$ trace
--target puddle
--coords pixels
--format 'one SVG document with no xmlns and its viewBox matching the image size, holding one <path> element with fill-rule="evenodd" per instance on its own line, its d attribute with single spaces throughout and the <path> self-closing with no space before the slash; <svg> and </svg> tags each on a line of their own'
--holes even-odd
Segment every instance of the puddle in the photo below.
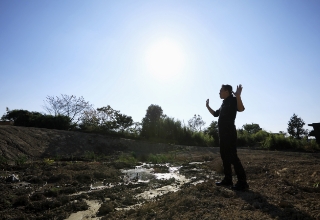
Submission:
<svg viewBox="0 0 320 220">
<path fill-rule="evenodd" d="M 181 186 L 185 184 L 195 180 L 195 177 L 191 178 L 187 178 L 183 175 L 178 172 L 182 166 L 172 166 L 169 164 L 155 164 L 157 165 L 149 164 L 144 164 L 135 168 L 136 169 L 122 170 L 125 175 L 126 181 L 144 182 L 148 182 L 153 179 L 162 180 L 169 180 L 173 178 L 175 180 L 171 184 L 154 189 L 147 190 L 135 196 L 136 198 L 149 200 L 159 196 L 161 196 L 170 192 L 175 192 L 179 190 Z M 154 173 L 154 166 L 160 167 L 164 167 L 164 166 L 168 168 L 168 173 Z M 204 162 L 195 162 L 192 164 L 200 164 Z"/>
<path fill-rule="evenodd" d="M 117 185 L 124 185 L 133 184 L 146 183 L 150 184 L 150 189 L 143 192 L 134 196 L 142 202 L 142 203 L 137 204 L 123 208 L 116 208 L 116 210 L 126 210 L 133 209 L 139 206 L 143 203 L 143 200 L 150 200 L 168 193 L 178 191 L 184 184 L 189 183 L 195 185 L 205 181 L 202 179 L 198 179 L 195 177 L 188 178 L 179 172 L 182 166 L 173 166 L 170 164 L 148 164 L 144 163 L 143 165 L 137 166 L 133 169 L 124 169 L 120 171 L 123 173 L 122 181 L 114 185 L 110 184 L 104 184 L 104 182 L 97 182 L 90 185 L 90 190 L 78 192 L 71 195 L 78 195 L 84 193 L 89 193 L 95 191 L 113 187 Z M 100 219 L 95 217 L 97 212 L 101 205 L 102 204 L 95 200 L 86 201 L 90 208 L 86 211 L 83 211 L 72 214 L 67 220 L 84 219 Z M 158 181 L 162 181 L 169 180 L 168 184 L 157 188 L 154 188 L 158 185 Z M 206 162 L 192 162 L 191 165 L 202 164 Z M 199 172 L 202 170 L 193 168 L 192 171 L 195 172 Z M 159 170 L 163 172 L 159 173 L 154 172 L 159 171 Z"/>
</svg>

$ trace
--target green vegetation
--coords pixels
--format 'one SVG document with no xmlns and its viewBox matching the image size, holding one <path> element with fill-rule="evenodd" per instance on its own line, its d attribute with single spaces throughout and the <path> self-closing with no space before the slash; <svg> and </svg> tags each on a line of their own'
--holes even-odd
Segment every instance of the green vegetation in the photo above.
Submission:
<svg viewBox="0 0 320 220">
<path fill-rule="evenodd" d="M 172 154 L 159 154 L 153 155 L 155 154 L 152 154 L 148 155 L 146 163 L 147 162 L 155 164 L 166 163 L 171 163 L 175 162 L 175 156 Z"/>
<path fill-rule="evenodd" d="M 6 158 L 1 155 L 0 156 L 0 165 L 3 164 L 7 164 L 7 162 L 8 162 Z"/>
<path fill-rule="evenodd" d="M 172 152 L 170 152 L 166 154 L 153 154 L 137 156 L 137 155 L 130 153 L 132 154 L 120 154 L 119 158 L 115 161 L 118 163 L 123 163 L 128 165 L 129 166 L 133 166 L 137 164 L 139 162 L 143 162 L 156 164 L 165 163 L 171 163 L 176 162 L 176 158 L 174 153 Z"/>
<path fill-rule="evenodd" d="M 127 163 L 125 164 L 135 165 L 138 161 L 136 157 L 134 156 L 136 155 L 130 154 L 121 154 L 116 162 Z"/>
<path fill-rule="evenodd" d="M 304 129 L 303 130 L 303 125 L 304 127 L 305 123 L 301 118 L 294 114 L 293 115 L 290 119 L 288 123 L 288 127 L 287 130 L 290 136 L 291 136 L 297 139 L 301 139 L 301 136 L 307 135 L 308 133 L 308 131 Z"/>
<path fill-rule="evenodd" d="M 283 134 L 275 134 L 269 133 L 263 130 L 251 134 L 246 131 L 241 130 L 243 129 L 238 129 L 238 146 L 247 147 L 259 147 L 264 149 L 273 150 L 295 150 L 312 151 L 316 151 L 320 150 L 319 146 L 314 139 L 308 139 L 305 137 L 301 139 L 297 139 L 292 137 L 287 137 Z"/>
<path fill-rule="evenodd" d="M 2 120 L 14 121 L 14 125 L 20 126 L 35 127 L 54 129 L 75 130 L 85 132 L 105 134 L 116 137 L 121 137 L 133 139 L 147 140 L 151 142 L 181 145 L 198 146 L 219 147 L 219 142 L 218 125 L 217 121 L 212 121 L 208 127 L 204 127 L 205 123 L 200 115 L 195 114 L 189 121 L 187 125 L 179 120 L 164 114 L 161 106 L 152 104 L 147 108 L 145 116 L 141 122 L 133 122 L 132 117 L 121 113 L 113 108 L 109 105 L 95 109 L 82 97 L 77 98 L 75 95 L 61 95 L 61 97 L 47 96 L 44 109 L 51 115 L 45 115 L 38 112 L 30 112 L 26 110 L 9 110 L 7 107 L 7 113 L 2 116 Z M 320 150 L 320 146 L 313 140 L 307 140 L 308 131 L 302 128 L 305 124 L 303 120 L 294 114 L 289 120 L 287 130 L 290 138 L 283 131 L 278 134 L 273 134 L 261 129 L 260 125 L 255 123 L 246 124 L 237 130 L 238 134 L 238 146 L 243 147 L 256 147 L 273 150 L 298 150 L 315 151 Z M 94 153 L 87 151 L 84 156 L 85 160 L 95 161 L 102 158 Z M 129 161 L 121 161 L 129 164 L 135 162 L 135 157 L 129 158 L 120 156 L 119 161 L 124 160 Z M 5 159 L 0 157 L 0 163 L 6 163 Z M 17 162 L 25 163 L 23 158 L 19 158 Z"/>
<path fill-rule="evenodd" d="M 30 112 L 26 110 L 11 110 L 7 109 L 7 113 L 2 116 L 1 120 L 5 120 L 14 121 L 14 125 L 17 126 L 36 127 L 52 129 L 56 129 L 65 130 L 69 128 L 70 126 L 70 121 L 69 117 L 60 115 L 56 116 L 48 115 L 44 115 L 38 112 Z"/>
<path fill-rule="evenodd" d="M 28 159 L 27 156 L 23 155 L 18 155 L 18 156 L 15 160 L 15 164 L 18 165 L 22 165 L 26 163 Z"/>
</svg>

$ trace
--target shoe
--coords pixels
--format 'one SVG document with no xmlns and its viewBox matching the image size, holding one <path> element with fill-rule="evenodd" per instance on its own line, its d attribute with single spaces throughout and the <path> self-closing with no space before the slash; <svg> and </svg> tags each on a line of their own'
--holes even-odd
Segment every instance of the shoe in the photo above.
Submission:
<svg viewBox="0 0 320 220">
<path fill-rule="evenodd" d="M 224 179 L 222 181 L 218 182 L 216 182 L 216 186 L 232 186 L 233 184 L 232 180 L 228 180 Z"/>
<path fill-rule="evenodd" d="M 248 186 L 247 182 L 237 182 L 233 187 L 232 185 L 232 189 L 238 191 L 244 191 L 248 189 L 249 189 L 249 184 Z"/>
</svg>

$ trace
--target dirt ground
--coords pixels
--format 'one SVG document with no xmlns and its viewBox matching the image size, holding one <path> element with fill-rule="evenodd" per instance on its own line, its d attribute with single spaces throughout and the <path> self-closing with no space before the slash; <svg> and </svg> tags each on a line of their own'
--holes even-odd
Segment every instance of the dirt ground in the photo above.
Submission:
<svg viewBox="0 0 320 220">
<path fill-rule="evenodd" d="M 246 171 L 250 187 L 248 191 L 241 192 L 233 191 L 228 188 L 215 186 L 215 181 L 220 180 L 223 176 L 220 156 L 217 148 L 212 149 L 206 148 L 150 144 L 143 142 L 123 140 L 118 140 L 98 135 L 82 134 L 77 132 L 59 131 L 43 129 L 0 126 L 0 147 L 1 151 L 0 180 L 0 219 L 320 219 L 320 153 L 287 152 L 239 149 L 238 153 Z M 191 181 L 183 184 L 173 179 L 166 180 L 153 179 L 148 182 L 136 182 L 126 180 L 120 169 L 132 168 L 136 164 L 130 161 L 118 160 L 123 151 L 134 153 L 138 159 L 143 159 L 143 152 L 155 154 L 161 153 L 173 155 L 175 165 L 181 167 L 179 172 Z M 181 188 L 178 191 L 156 196 L 151 199 L 145 199 L 136 196 L 144 192 L 154 193 L 150 189 L 156 190 L 171 184 Z M 160 167 L 156 172 L 167 172 Z M 101 187 L 94 187 L 99 182 Z M 189 163 L 198 161 L 203 163 Z"/>
</svg>

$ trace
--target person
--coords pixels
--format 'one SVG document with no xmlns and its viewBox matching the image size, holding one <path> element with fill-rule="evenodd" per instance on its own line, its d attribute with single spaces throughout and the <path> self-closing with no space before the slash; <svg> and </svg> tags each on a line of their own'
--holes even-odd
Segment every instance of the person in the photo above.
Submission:
<svg viewBox="0 0 320 220">
<path fill-rule="evenodd" d="M 243 103 L 241 99 L 241 93 L 243 88 L 241 84 L 237 87 L 235 94 L 232 90 L 232 86 L 228 85 L 222 85 L 220 92 L 220 98 L 224 100 L 219 110 L 213 111 L 209 105 L 209 98 L 206 102 L 206 106 L 210 113 L 215 117 L 219 117 L 218 122 L 220 153 L 223 164 L 224 170 L 224 177 L 221 182 L 216 182 L 216 186 L 231 186 L 235 190 L 245 190 L 249 188 L 246 178 L 246 174 L 239 158 L 238 158 L 236 146 L 237 138 L 237 133 L 236 128 L 234 122 L 236 117 L 237 111 L 241 112 L 245 110 Z M 232 170 L 231 165 L 233 165 L 238 180 L 236 184 L 233 186 L 232 175 Z"/>
</svg>

